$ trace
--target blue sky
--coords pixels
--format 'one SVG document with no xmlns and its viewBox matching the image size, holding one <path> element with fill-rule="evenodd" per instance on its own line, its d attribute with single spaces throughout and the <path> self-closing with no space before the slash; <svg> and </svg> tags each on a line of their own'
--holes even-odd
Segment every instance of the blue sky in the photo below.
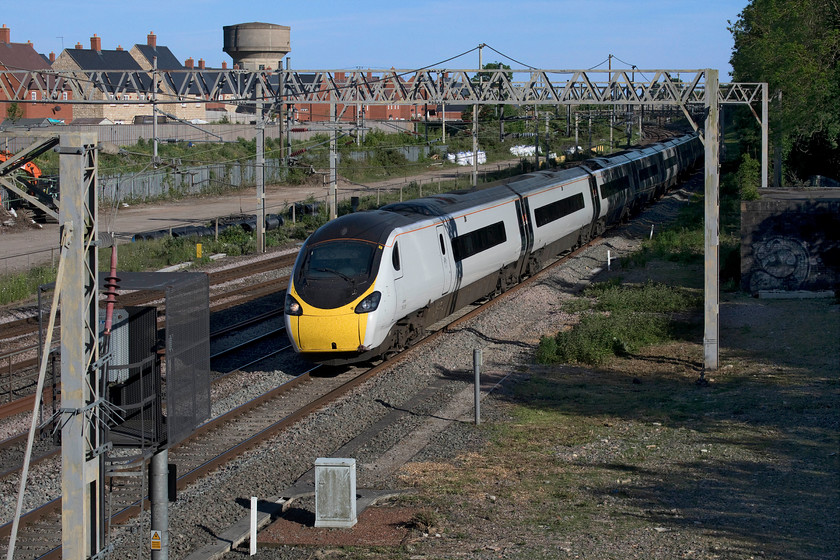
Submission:
<svg viewBox="0 0 840 560">
<path fill-rule="evenodd" d="M 59 52 L 80 42 L 88 49 L 93 33 L 101 37 L 104 50 L 146 42 L 146 35 L 154 30 L 160 45 L 168 46 L 180 60 L 204 58 L 208 66 L 218 67 L 231 60 L 222 50 L 222 26 L 257 21 L 291 26 L 291 61 L 293 69 L 416 68 L 434 65 L 484 43 L 517 61 L 509 60 L 485 48 L 483 63 L 500 61 L 520 69 L 523 64 L 546 69 L 586 69 L 600 64 L 611 54 L 618 58 L 613 67 L 680 69 L 718 68 L 721 81 L 729 80 L 732 38 L 726 27 L 746 5 L 748 0 L 521 0 L 517 2 L 474 0 L 400 2 L 392 0 L 327 1 L 323 0 L 292 1 L 145 0 L 141 2 L 39 0 L 35 2 L 6 1 L 0 14 L 0 23 L 10 27 L 12 42 L 32 41 L 39 53 Z M 477 51 L 446 63 L 447 68 L 471 69 L 478 66 Z"/>
</svg>

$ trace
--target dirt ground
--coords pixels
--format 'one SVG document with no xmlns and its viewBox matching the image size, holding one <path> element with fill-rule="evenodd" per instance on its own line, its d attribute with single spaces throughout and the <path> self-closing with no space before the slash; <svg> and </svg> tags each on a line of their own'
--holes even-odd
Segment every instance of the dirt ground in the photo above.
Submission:
<svg viewBox="0 0 840 560">
<path fill-rule="evenodd" d="M 647 349 L 634 356 L 614 360 L 604 368 L 530 366 L 530 380 L 497 401 L 512 423 L 501 428 L 506 443 L 490 443 L 484 452 L 463 454 L 453 462 L 410 464 L 403 479 L 420 490 L 424 504 L 438 513 L 440 538 L 417 537 L 406 558 L 426 558 L 755 559 L 838 559 L 840 552 L 840 308 L 834 300 L 765 300 L 724 293 L 721 306 L 720 369 L 706 373 L 707 385 L 697 384 L 703 364 L 702 316 L 694 317 L 685 340 Z M 552 417 L 551 426 L 533 422 L 520 430 L 515 425 L 532 414 Z"/>
<path fill-rule="evenodd" d="M 480 426 L 454 425 L 449 433 L 452 442 L 438 446 L 451 451 L 478 429 L 484 443 L 469 446 L 454 455 L 428 456 L 405 465 L 398 478 L 411 494 L 368 509 L 352 530 L 313 529 L 307 519 L 288 519 L 276 526 L 276 534 L 261 541 L 259 558 L 282 559 L 555 559 L 828 560 L 840 557 L 840 306 L 835 299 L 759 299 L 736 293 L 723 293 L 720 302 L 720 368 L 704 373 L 705 383 L 699 383 L 704 362 L 702 313 L 680 316 L 681 332 L 670 344 L 653 346 L 600 367 L 519 365 L 520 381 L 504 388 L 481 407 L 489 421 Z M 684 284 L 683 279 L 702 277 L 702 270 L 669 263 L 650 263 L 643 269 L 613 271 L 626 282 L 648 281 Z"/>
</svg>

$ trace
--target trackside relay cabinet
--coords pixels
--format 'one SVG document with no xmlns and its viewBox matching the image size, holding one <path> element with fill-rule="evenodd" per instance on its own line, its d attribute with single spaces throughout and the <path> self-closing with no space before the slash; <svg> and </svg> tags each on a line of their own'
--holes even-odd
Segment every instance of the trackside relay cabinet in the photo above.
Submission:
<svg viewBox="0 0 840 560">
<path fill-rule="evenodd" d="M 357 523 L 356 506 L 356 470 L 355 459 L 345 458 L 318 458 L 315 462 L 315 527 L 328 527 L 347 528 L 352 527 Z"/>
</svg>

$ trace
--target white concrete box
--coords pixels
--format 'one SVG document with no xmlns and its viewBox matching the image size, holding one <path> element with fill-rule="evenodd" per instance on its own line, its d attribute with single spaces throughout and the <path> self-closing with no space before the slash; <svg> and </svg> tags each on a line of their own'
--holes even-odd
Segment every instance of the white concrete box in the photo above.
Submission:
<svg viewBox="0 0 840 560">
<path fill-rule="evenodd" d="M 345 458 L 318 458 L 315 462 L 315 527 L 332 527 L 347 528 L 352 527 L 357 523 L 356 504 L 356 468 L 355 459 Z"/>
</svg>

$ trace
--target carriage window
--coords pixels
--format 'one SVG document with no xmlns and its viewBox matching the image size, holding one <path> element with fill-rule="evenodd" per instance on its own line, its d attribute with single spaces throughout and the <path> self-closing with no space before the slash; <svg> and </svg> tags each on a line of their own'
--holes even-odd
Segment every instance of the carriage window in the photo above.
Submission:
<svg viewBox="0 0 840 560">
<path fill-rule="evenodd" d="M 639 175 L 641 181 L 644 181 L 658 174 L 658 169 L 656 164 L 649 166 L 640 170 Z"/>
<path fill-rule="evenodd" d="M 540 227 L 571 214 L 584 208 L 585 204 L 583 194 L 580 193 L 554 202 L 536 209 L 535 214 L 536 226 Z"/>
<path fill-rule="evenodd" d="M 443 235 L 439 233 L 439 237 L 441 250 L 442 255 L 446 255 L 445 245 Z"/>
<path fill-rule="evenodd" d="M 392 263 L 395 271 L 400 271 L 400 263 L 399 248 L 397 243 L 395 243 L 394 248 L 392 254 Z"/>
<path fill-rule="evenodd" d="M 601 196 L 605 199 L 611 196 L 629 188 L 630 186 L 629 179 L 626 175 L 604 183 L 601 188 Z"/>
<path fill-rule="evenodd" d="M 496 223 L 465 234 L 454 238 L 452 241 L 454 260 L 457 262 L 501 244 L 506 241 L 506 234 L 503 221 Z"/>
</svg>

